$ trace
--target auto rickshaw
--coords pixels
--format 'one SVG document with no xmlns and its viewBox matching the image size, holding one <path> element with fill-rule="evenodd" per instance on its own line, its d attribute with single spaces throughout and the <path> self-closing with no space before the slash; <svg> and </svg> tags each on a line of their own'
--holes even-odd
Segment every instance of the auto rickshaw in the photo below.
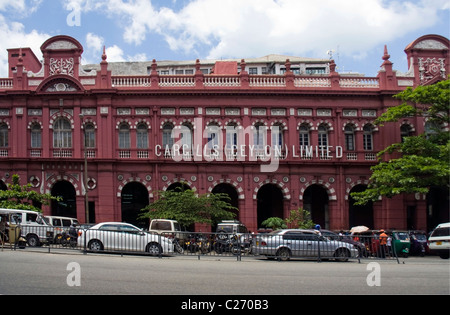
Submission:
<svg viewBox="0 0 450 315">
<path fill-rule="evenodd" d="M 16 245 L 20 248 L 25 248 L 26 244 L 26 239 L 21 236 L 21 230 L 20 225 L 13 223 L 14 221 L 11 217 L 13 214 L 13 212 L 6 209 L 1 209 L 0 214 L 0 239 L 2 250 L 6 242 L 11 245 L 9 246 Z"/>
<path fill-rule="evenodd" d="M 419 255 L 423 257 L 424 256 L 429 252 L 427 235 L 425 231 L 415 230 L 410 230 L 409 232 L 411 243 L 410 254 L 413 255 Z"/>
<path fill-rule="evenodd" d="M 410 238 L 408 231 L 391 231 L 392 241 L 392 251 L 397 257 L 401 256 L 405 258 L 407 258 L 409 254 L 411 245 Z"/>
</svg>

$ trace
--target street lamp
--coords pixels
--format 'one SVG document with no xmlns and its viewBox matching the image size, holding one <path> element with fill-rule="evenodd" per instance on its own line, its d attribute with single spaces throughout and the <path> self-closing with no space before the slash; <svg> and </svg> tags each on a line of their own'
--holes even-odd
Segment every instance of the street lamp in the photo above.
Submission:
<svg viewBox="0 0 450 315">
<path fill-rule="evenodd" d="M 87 160 L 86 139 L 86 132 L 85 128 L 83 128 L 84 123 L 83 118 L 84 120 L 84 116 L 82 113 L 79 115 L 81 122 L 81 127 L 83 130 L 83 135 L 84 135 L 83 139 L 84 159 L 84 176 L 85 196 L 85 217 L 86 223 L 90 223 L 89 220 L 89 212 L 88 191 L 88 183 L 87 164 Z"/>
</svg>

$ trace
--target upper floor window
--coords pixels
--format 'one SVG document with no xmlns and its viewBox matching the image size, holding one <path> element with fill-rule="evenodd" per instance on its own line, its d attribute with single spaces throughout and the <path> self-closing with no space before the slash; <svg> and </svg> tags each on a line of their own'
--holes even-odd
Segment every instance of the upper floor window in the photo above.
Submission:
<svg viewBox="0 0 450 315">
<path fill-rule="evenodd" d="M 310 129 L 308 125 L 304 124 L 302 124 L 299 129 L 299 145 L 304 147 L 305 146 L 309 146 L 310 144 Z"/>
<path fill-rule="evenodd" d="M 1 123 L 0 126 L 0 147 L 5 148 L 9 146 L 9 140 L 8 129 L 8 125 L 5 123 Z"/>
<path fill-rule="evenodd" d="M 412 136 L 412 129 L 410 125 L 404 124 L 400 127 L 401 138 L 401 142 L 403 143 L 405 138 L 408 137 Z"/>
<path fill-rule="evenodd" d="M 281 147 L 284 145 L 284 137 L 283 128 L 284 128 L 282 124 L 274 124 L 271 131 L 272 139 L 272 146 Z"/>
<path fill-rule="evenodd" d="M 232 149 L 233 147 L 235 150 L 238 144 L 238 128 L 237 124 L 233 123 L 230 123 L 230 124 L 226 126 L 226 145 L 227 149 Z"/>
<path fill-rule="evenodd" d="M 85 148 L 95 148 L 96 144 L 95 143 L 95 126 L 91 123 L 86 123 L 84 127 L 84 134 L 85 144 Z"/>
<path fill-rule="evenodd" d="M 368 124 L 363 127 L 363 144 L 364 150 L 368 151 L 372 151 L 373 149 L 373 127 L 369 124 Z"/>
<path fill-rule="evenodd" d="M 181 126 L 181 130 L 180 137 L 182 147 L 184 152 L 189 151 L 192 149 L 193 145 L 193 128 L 191 124 L 187 123 L 186 123 Z"/>
<path fill-rule="evenodd" d="M 266 130 L 267 132 L 266 126 L 260 123 L 259 123 L 254 126 L 253 143 L 257 149 L 263 149 L 263 147 L 265 146 L 266 134 Z"/>
<path fill-rule="evenodd" d="M 351 125 L 346 125 L 344 129 L 345 139 L 345 147 L 347 151 L 354 151 L 355 149 L 355 131 L 354 133 L 355 128 Z"/>
<path fill-rule="evenodd" d="M 42 132 L 41 127 L 38 123 L 34 123 L 31 127 L 31 148 L 35 149 L 40 148 L 42 148 Z"/>
<path fill-rule="evenodd" d="M 140 149 L 148 149 L 148 128 L 146 124 L 144 123 L 140 123 L 137 127 L 137 131 L 136 135 L 137 139 L 137 148 Z"/>
<path fill-rule="evenodd" d="M 53 147 L 56 148 L 71 148 L 72 146 L 72 130 L 71 125 L 68 119 L 64 118 L 60 117 L 62 118 L 57 119 L 54 124 L 53 127 Z"/>
<path fill-rule="evenodd" d="M 320 125 L 318 128 L 318 146 L 321 147 L 327 147 L 328 145 L 328 128 L 324 125 Z"/>
<path fill-rule="evenodd" d="M 169 147 L 167 148 L 171 149 L 173 147 L 174 143 L 173 135 L 172 134 L 173 128 L 174 128 L 172 124 L 168 123 L 167 123 L 163 126 L 162 135 L 162 142 L 163 148 Z"/>
<path fill-rule="evenodd" d="M 214 124 L 211 124 L 207 126 L 208 146 L 208 148 L 220 147 L 220 129 L 218 125 Z"/>
<path fill-rule="evenodd" d="M 130 140 L 130 128 L 128 124 L 126 123 L 122 123 L 119 127 L 119 148 L 122 149 L 128 149 L 131 147 Z"/>
</svg>

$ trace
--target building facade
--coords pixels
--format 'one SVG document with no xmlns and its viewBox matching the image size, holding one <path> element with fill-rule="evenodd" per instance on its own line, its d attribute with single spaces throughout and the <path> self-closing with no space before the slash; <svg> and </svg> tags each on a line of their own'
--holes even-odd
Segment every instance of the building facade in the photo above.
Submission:
<svg viewBox="0 0 450 315">
<path fill-rule="evenodd" d="M 449 40 L 438 35 L 426 35 L 412 42 L 405 50 L 410 67 L 405 74 L 394 70 L 385 47 L 377 77 L 337 73 L 334 61 L 271 55 L 257 59 L 216 61 L 108 63 L 105 53 L 99 65 L 80 65 L 83 48 L 76 39 L 66 36 L 54 36 L 41 45 L 43 56 L 42 62 L 27 48 L 8 49 L 9 77 L 0 79 L 0 187 L 5 190 L 14 173 L 38 191 L 62 197 L 63 201 L 43 207 L 44 214 L 72 216 L 84 222 L 124 221 L 146 226 L 137 219 L 141 209 L 157 197 L 157 192 L 182 186 L 196 190 L 199 194 L 221 192 L 229 194 L 232 204 L 238 208 L 237 217 L 254 232 L 267 217 L 288 217 L 291 210 L 301 207 L 310 211 L 314 222 L 330 229 L 347 229 L 356 225 L 366 225 L 372 228 L 412 228 L 427 229 L 448 218 L 448 192 L 436 188 L 427 195 L 402 195 L 391 199 L 385 198 L 366 206 L 355 206 L 349 193 L 366 189 L 378 151 L 406 136 L 423 133 L 427 121 L 414 117 L 379 128 L 372 122 L 389 107 L 400 104 L 392 96 L 408 87 L 429 84 L 446 79 L 450 73 Z"/>
</svg>

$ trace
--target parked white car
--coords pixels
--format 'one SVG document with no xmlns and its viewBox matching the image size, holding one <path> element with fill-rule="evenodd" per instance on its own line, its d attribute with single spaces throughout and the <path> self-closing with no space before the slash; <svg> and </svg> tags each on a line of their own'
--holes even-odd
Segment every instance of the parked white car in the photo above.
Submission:
<svg viewBox="0 0 450 315">
<path fill-rule="evenodd" d="M 437 226 L 433 231 L 428 239 L 430 252 L 438 254 L 442 259 L 449 259 L 450 255 L 450 223 L 442 223 Z"/>
<path fill-rule="evenodd" d="M 84 249 L 85 244 L 87 250 L 96 252 L 105 250 L 106 251 L 119 251 L 142 252 L 146 252 L 152 255 L 168 254 L 173 252 L 173 244 L 171 240 L 163 236 L 152 233 L 146 232 L 133 225 L 127 223 L 113 222 L 106 222 L 97 224 L 86 230 L 79 230 L 78 245 Z"/>
</svg>

